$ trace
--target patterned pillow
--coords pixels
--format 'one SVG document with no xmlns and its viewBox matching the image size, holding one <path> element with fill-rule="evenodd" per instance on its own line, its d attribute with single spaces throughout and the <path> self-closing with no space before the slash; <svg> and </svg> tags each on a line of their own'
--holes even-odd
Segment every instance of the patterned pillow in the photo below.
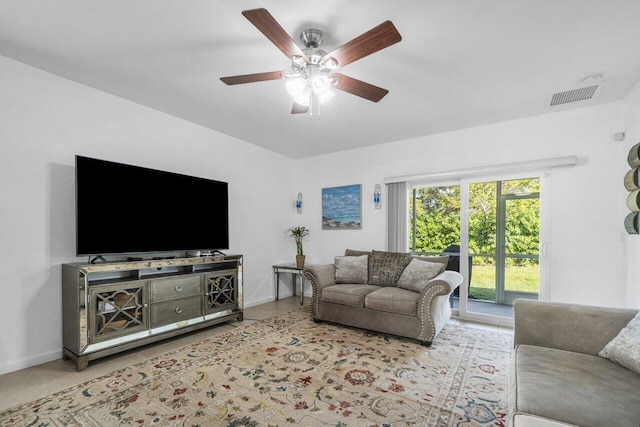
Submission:
<svg viewBox="0 0 640 427">
<path fill-rule="evenodd" d="M 373 253 L 369 251 L 354 250 L 350 249 L 346 249 L 345 252 L 345 256 L 353 256 L 370 255 Z"/>
<path fill-rule="evenodd" d="M 404 270 L 398 282 L 398 287 L 420 293 L 431 280 L 444 271 L 446 267 L 446 263 L 425 261 L 427 260 L 412 259 L 408 266 Z"/>
<path fill-rule="evenodd" d="M 396 286 L 396 285 L 406 266 L 411 262 L 412 256 L 408 253 L 401 253 L 378 251 L 373 250 L 369 262 L 369 284 L 381 286 Z"/>
<path fill-rule="evenodd" d="M 368 255 L 363 255 L 361 256 L 341 256 L 334 258 L 335 268 L 335 284 L 366 284 L 368 280 Z"/>
<path fill-rule="evenodd" d="M 619 333 L 616 337 L 612 340 L 600 351 L 599 356 L 604 357 L 640 375 L 640 311 Z"/>
</svg>

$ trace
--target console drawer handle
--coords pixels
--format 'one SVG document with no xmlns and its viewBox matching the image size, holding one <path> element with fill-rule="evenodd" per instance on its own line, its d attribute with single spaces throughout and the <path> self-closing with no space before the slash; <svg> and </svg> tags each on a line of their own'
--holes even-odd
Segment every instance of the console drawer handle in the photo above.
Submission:
<svg viewBox="0 0 640 427">
<path fill-rule="evenodd" d="M 182 286 L 178 285 L 176 286 L 175 287 L 175 291 L 177 292 L 181 292 L 183 290 Z"/>
<path fill-rule="evenodd" d="M 181 314 L 183 311 L 184 310 L 180 307 L 179 307 L 175 309 L 175 311 L 177 314 Z"/>
</svg>

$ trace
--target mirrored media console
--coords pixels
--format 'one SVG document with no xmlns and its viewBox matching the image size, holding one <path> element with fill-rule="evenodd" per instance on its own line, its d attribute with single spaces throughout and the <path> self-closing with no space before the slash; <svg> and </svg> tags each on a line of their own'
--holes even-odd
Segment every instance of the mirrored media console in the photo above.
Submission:
<svg viewBox="0 0 640 427">
<path fill-rule="evenodd" d="M 64 357 L 74 359 L 78 371 L 85 369 L 89 361 L 156 341 L 234 319 L 243 321 L 242 268 L 242 255 L 216 255 L 211 256 L 144 261 L 63 264 L 62 271 L 63 301 L 63 345 Z"/>
</svg>

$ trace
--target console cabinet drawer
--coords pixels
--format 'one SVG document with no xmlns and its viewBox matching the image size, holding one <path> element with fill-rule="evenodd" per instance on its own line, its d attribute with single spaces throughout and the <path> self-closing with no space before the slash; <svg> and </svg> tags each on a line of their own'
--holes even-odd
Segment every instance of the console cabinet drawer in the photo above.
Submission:
<svg viewBox="0 0 640 427">
<path fill-rule="evenodd" d="M 181 299 L 162 302 L 151 305 L 151 325 L 154 327 L 202 316 L 202 296 L 196 296 Z"/>
<path fill-rule="evenodd" d="M 152 303 L 193 296 L 197 296 L 202 295 L 201 288 L 201 277 L 197 276 L 175 277 L 171 277 L 159 279 L 154 279 L 151 283 L 151 301 Z"/>
</svg>

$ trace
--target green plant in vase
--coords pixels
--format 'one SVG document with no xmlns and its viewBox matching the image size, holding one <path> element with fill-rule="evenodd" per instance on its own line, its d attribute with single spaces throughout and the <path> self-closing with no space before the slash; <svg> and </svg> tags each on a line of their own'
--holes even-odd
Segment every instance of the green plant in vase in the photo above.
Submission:
<svg viewBox="0 0 640 427">
<path fill-rule="evenodd" d="M 293 227 L 286 230 L 286 234 L 294 238 L 296 245 L 296 264 L 298 268 L 303 268 L 304 266 L 305 257 L 302 244 L 304 238 L 309 235 L 309 229 L 303 226 L 296 226 L 298 227 Z"/>
</svg>

